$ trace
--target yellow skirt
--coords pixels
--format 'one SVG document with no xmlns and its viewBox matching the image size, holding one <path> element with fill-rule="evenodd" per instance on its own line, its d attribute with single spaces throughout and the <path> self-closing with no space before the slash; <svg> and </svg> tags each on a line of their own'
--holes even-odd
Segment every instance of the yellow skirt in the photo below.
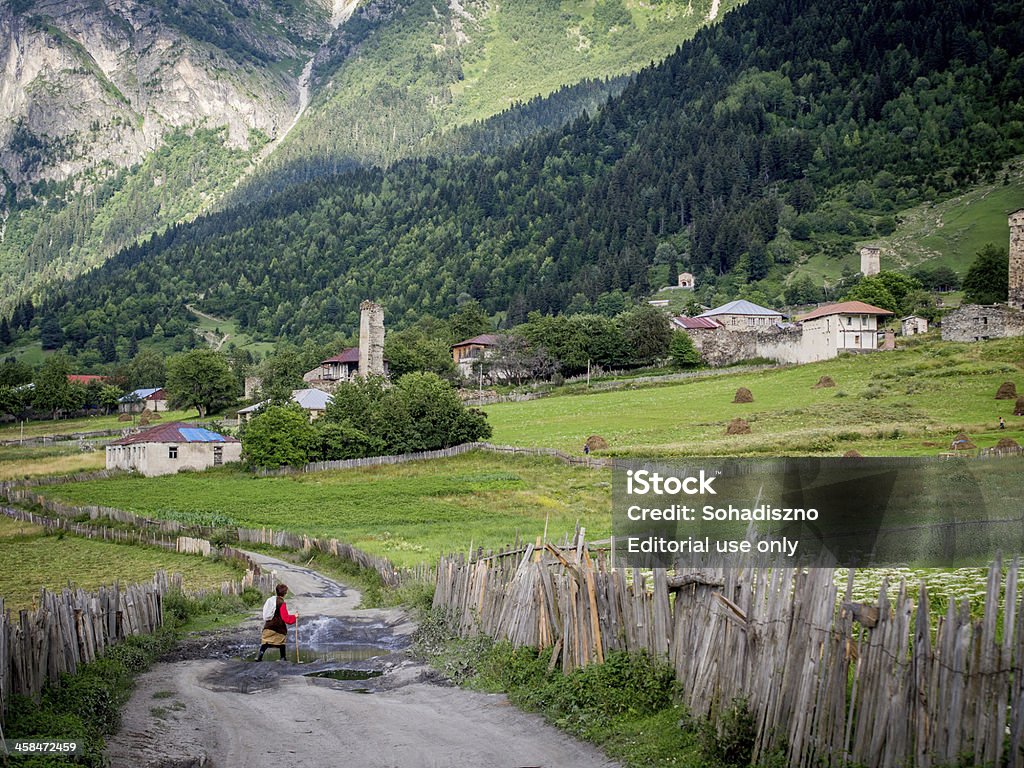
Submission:
<svg viewBox="0 0 1024 768">
<path fill-rule="evenodd" d="M 261 636 L 261 643 L 273 645 L 286 645 L 287 636 L 273 630 L 263 628 Z"/>
</svg>

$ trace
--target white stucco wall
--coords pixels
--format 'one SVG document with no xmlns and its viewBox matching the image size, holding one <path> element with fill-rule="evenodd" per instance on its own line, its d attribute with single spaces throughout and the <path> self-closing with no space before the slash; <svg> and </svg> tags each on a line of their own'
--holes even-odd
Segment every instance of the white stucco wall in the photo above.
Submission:
<svg viewBox="0 0 1024 768">
<path fill-rule="evenodd" d="M 214 447 L 221 447 L 223 464 L 240 461 L 241 457 L 241 444 L 236 442 L 229 443 L 143 443 L 120 446 L 107 446 L 106 451 L 106 468 L 136 471 L 145 476 L 149 477 L 175 473 L 182 470 L 203 470 L 214 466 Z M 177 458 L 171 460 L 169 448 L 177 446 Z"/>
</svg>

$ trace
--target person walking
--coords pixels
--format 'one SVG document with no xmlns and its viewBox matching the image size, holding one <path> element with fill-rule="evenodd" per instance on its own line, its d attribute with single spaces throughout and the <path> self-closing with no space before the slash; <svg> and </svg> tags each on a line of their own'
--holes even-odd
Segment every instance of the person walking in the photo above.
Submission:
<svg viewBox="0 0 1024 768">
<path fill-rule="evenodd" d="M 1003 431 L 1006 427 L 1004 418 L 1001 415 L 999 419 L 999 424 L 998 428 Z"/>
<path fill-rule="evenodd" d="M 263 617 L 265 621 L 261 636 L 261 644 L 256 661 L 261 661 L 267 649 L 273 647 L 279 650 L 281 660 L 286 658 L 287 626 L 295 624 L 299 614 L 289 614 L 284 599 L 289 590 L 286 584 L 277 584 L 275 594 L 268 598 L 263 607 Z"/>
</svg>

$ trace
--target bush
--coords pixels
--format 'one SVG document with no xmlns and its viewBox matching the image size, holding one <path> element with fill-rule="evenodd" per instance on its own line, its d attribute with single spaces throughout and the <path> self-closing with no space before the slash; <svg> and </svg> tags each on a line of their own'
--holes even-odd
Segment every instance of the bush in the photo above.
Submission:
<svg viewBox="0 0 1024 768">
<path fill-rule="evenodd" d="M 246 427 L 242 439 L 244 459 L 252 467 L 273 468 L 284 466 L 299 466 L 308 462 L 315 442 L 315 435 L 304 410 L 295 403 L 282 406 L 270 406 L 254 417 Z"/>
</svg>

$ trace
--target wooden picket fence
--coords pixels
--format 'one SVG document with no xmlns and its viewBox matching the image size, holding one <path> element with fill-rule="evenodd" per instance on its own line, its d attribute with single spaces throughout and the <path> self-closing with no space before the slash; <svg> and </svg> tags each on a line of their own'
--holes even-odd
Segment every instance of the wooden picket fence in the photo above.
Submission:
<svg viewBox="0 0 1024 768">
<path fill-rule="evenodd" d="M 903 582 L 894 588 L 883 585 L 875 605 L 852 602 L 853 571 L 841 596 L 833 569 L 726 569 L 677 572 L 612 568 L 607 550 L 585 547 L 581 536 L 569 546 L 540 543 L 485 557 L 444 557 L 438 567 L 434 606 L 448 611 L 462 636 L 481 633 L 522 646 L 533 646 L 566 672 L 604 659 L 610 651 L 646 652 L 673 665 L 689 712 L 713 720 L 739 700 L 746 702 L 756 727 L 755 761 L 781 749 L 794 767 L 862 765 L 892 768 L 954 765 L 966 755 L 973 765 L 1024 765 L 1024 604 L 1018 596 L 1018 562 L 1003 570 L 998 560 L 989 570 L 983 619 L 971 618 L 968 604 L 950 604 L 945 614 L 932 620 L 926 586 L 919 585 L 915 601 Z"/>
<path fill-rule="evenodd" d="M 116 584 L 90 592 L 69 587 L 57 592 L 41 589 L 36 608 L 13 612 L 5 607 L 4 600 L 0 597 L 0 725 L 13 695 L 37 697 L 47 683 L 56 682 L 63 674 L 75 674 L 80 665 L 95 661 L 110 647 L 131 636 L 152 633 L 164 624 L 164 598 L 169 592 L 185 592 L 182 575 L 158 571 L 151 581 L 123 586 Z M 237 595 L 248 586 L 271 592 L 275 582 L 273 575 L 260 572 L 258 564 L 253 563 L 242 579 L 223 583 L 219 589 L 191 591 L 187 593 L 197 597 L 214 592 Z M 224 557 L 248 559 L 245 553 L 231 550 L 223 553 Z"/>
</svg>

